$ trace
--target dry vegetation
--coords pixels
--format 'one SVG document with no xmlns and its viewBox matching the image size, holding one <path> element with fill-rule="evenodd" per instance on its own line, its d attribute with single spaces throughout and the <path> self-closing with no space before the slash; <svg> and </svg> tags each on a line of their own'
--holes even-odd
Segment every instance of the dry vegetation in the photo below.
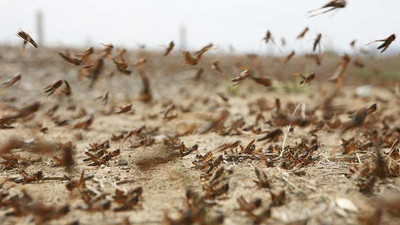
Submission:
<svg viewBox="0 0 400 225">
<path fill-rule="evenodd" d="M 192 224 L 282 224 L 301 225 L 324 224 L 400 224 L 400 115 L 399 57 L 389 57 L 381 59 L 357 47 L 356 42 L 351 42 L 354 53 L 341 55 L 318 51 L 321 38 L 319 34 L 309 49 L 315 52 L 302 55 L 291 52 L 287 56 L 275 57 L 252 54 L 238 55 L 218 53 L 212 44 L 193 52 L 178 52 L 171 41 L 164 52 L 147 51 L 144 47 L 129 51 L 110 44 L 83 49 L 56 49 L 39 47 L 27 33 L 20 31 L 19 36 L 24 39 L 23 49 L 4 46 L 0 47 L 0 68 L 3 84 L 0 94 L 0 169 L 2 174 L 0 184 L 0 224 L 160 224 L 169 225 Z M 338 4 L 323 6 L 333 11 L 345 7 L 345 1 L 331 1 Z M 396 37 L 389 36 L 379 48 L 385 50 Z M 276 45 L 271 32 L 267 31 L 264 42 Z M 296 37 L 300 39 L 307 35 L 307 27 Z"/>
</svg>

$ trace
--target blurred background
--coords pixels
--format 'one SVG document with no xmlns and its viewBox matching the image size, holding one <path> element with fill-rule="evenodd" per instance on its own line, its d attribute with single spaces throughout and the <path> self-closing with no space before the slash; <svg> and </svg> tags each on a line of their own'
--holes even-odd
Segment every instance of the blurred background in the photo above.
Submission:
<svg viewBox="0 0 400 225">
<path fill-rule="evenodd" d="M 21 40 L 15 36 L 20 28 L 29 33 L 43 45 L 50 46 L 70 46 L 83 47 L 95 44 L 108 43 L 127 48 L 136 48 L 143 43 L 148 49 L 161 50 L 173 39 L 180 49 L 197 49 L 211 42 L 218 46 L 219 51 L 271 53 L 278 51 L 273 46 L 265 45 L 262 40 L 266 30 L 271 30 L 274 40 L 280 44 L 283 37 L 288 44 L 282 48 L 282 52 L 297 51 L 310 51 L 313 40 L 319 32 L 323 34 L 322 44 L 323 50 L 350 51 L 349 42 L 357 38 L 357 46 L 376 49 L 376 45 L 365 45 L 373 40 L 385 38 L 391 34 L 396 33 L 400 23 L 398 12 L 400 1 L 396 0 L 356 0 L 348 1 L 347 7 L 332 13 L 310 18 L 306 15 L 309 10 L 316 9 L 327 3 L 327 0 L 261 0 L 247 1 L 225 0 L 214 1 L 208 0 L 175 0 L 167 1 L 163 0 L 133 1 L 116 0 L 110 1 L 102 0 L 82 1 L 74 0 L 64 1 L 42 0 L 0 0 L 0 25 L 2 29 L 0 33 L 0 44 L 19 45 Z M 311 29 L 304 40 L 295 42 L 295 38 L 307 25 Z M 399 54 L 399 45 L 395 41 L 386 54 Z"/>
</svg>

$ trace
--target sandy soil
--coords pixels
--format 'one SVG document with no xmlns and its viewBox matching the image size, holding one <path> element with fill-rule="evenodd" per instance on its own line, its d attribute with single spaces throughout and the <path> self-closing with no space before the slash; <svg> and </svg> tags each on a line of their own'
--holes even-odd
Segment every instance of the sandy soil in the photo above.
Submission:
<svg viewBox="0 0 400 225">
<path fill-rule="evenodd" d="M 393 143 L 395 139 L 400 137 L 399 98 L 386 87 L 372 85 L 371 94 L 368 98 L 357 97 L 354 93 L 356 86 L 347 84 L 332 104 L 336 107 L 335 116 L 330 120 L 323 120 L 320 107 L 333 85 L 325 81 L 322 75 L 308 85 L 291 87 L 273 75 L 279 73 L 283 76 L 289 76 L 305 60 L 299 59 L 283 71 L 265 69 L 261 76 L 272 76 L 273 87 L 264 87 L 247 80 L 233 88 L 230 79 L 241 72 L 233 66 L 238 57 L 232 57 L 213 55 L 196 67 L 182 66 L 182 57 L 176 53 L 164 58 L 156 53 L 130 53 L 126 56 L 132 63 L 141 54 L 147 57 L 146 73 L 149 77 L 153 99 L 149 104 L 139 101 L 138 96 L 142 87 L 141 79 L 136 69 L 128 76 L 120 74 L 114 67 L 111 60 L 106 60 L 105 69 L 92 89 L 88 88 L 89 80 L 77 81 L 77 75 L 79 68 L 62 60 L 53 49 L 37 51 L 28 48 L 23 57 L 19 56 L 19 50 L 15 48 L 3 48 L 0 61 L 0 71 L 3 82 L 20 73 L 22 77 L 21 81 L 6 89 L 1 90 L 1 116 L 5 117 L 38 100 L 41 104 L 40 109 L 33 115 L 12 123 L 14 129 L 0 129 L 0 143 L 4 146 L 10 139 L 15 137 L 28 143 L 43 141 L 47 143 L 72 143 L 74 151 L 74 165 L 68 170 L 62 166 L 55 166 L 54 156 L 60 156 L 60 152 L 49 154 L 27 152 L 20 149 L 14 149 L 13 154 L 22 158 L 10 168 L 3 159 L 0 167 L 1 177 L 6 180 L 1 190 L 10 194 L 1 199 L 0 224 L 29 224 L 40 223 L 40 214 L 32 210 L 22 217 L 6 215 L 16 209 L 6 206 L 4 202 L 12 195 L 21 196 L 23 189 L 33 198 L 32 202 L 56 207 L 69 206 L 70 211 L 59 219 L 46 221 L 50 224 L 67 224 L 78 221 L 82 224 L 121 224 L 124 218 L 129 218 L 130 224 L 161 224 L 165 215 L 173 219 L 180 218 L 179 210 L 187 209 L 185 193 L 189 189 L 203 195 L 208 193 L 205 188 L 217 167 L 208 172 L 195 167 L 196 156 L 212 152 L 214 159 L 221 155 L 223 159 L 218 168 L 224 167 L 222 181 L 229 183 L 229 191 L 217 197 L 204 200 L 213 206 L 207 206 L 207 217 L 224 216 L 223 224 L 252 224 L 256 219 L 240 209 L 237 199 L 242 196 L 249 202 L 257 198 L 261 199 L 262 205 L 258 210 L 271 209 L 271 215 L 263 220 L 261 224 L 360 224 L 362 220 L 377 211 L 385 199 L 396 199 L 400 192 L 400 181 L 398 176 L 379 177 L 369 194 L 360 192 L 360 180 L 365 178 L 359 173 L 367 164 L 373 167 L 378 158 L 374 146 L 361 149 L 360 144 L 348 154 L 343 153 L 342 139 L 348 140 L 353 137 L 363 143 L 371 141 L 382 151 L 387 163 L 399 165 L 399 148 L 387 156 L 392 147 L 382 141 L 378 142 L 369 136 L 374 129 L 382 138 L 392 134 L 387 142 Z M 295 106 L 300 105 L 294 117 L 310 121 L 308 126 L 301 127 L 294 124 L 285 141 L 286 152 L 295 149 L 302 143 L 317 143 L 318 149 L 312 154 L 308 165 L 297 165 L 287 170 L 283 165 L 290 155 L 279 157 L 288 124 L 277 126 L 274 116 L 276 112 L 275 101 L 280 98 L 282 114 L 292 115 Z M 63 176 L 78 180 L 82 170 L 87 178 L 86 187 L 97 192 L 112 203 L 110 209 L 98 211 L 79 209 L 86 205 L 78 188 L 72 191 L 67 190 L 66 185 L 70 181 Z M 109 152 L 119 148 L 121 153 L 102 165 L 91 166 L 92 161 L 84 161 L 90 143 L 101 143 L 110 140 Z M 143 187 L 143 193 L 134 207 L 126 211 L 118 212 L 112 210 L 119 206 L 112 197 L 117 189 L 127 191 Z M 363 125 L 341 134 L 342 125 L 351 119 L 349 115 L 374 103 L 378 105 L 377 112 L 367 116 Z M 47 97 L 43 90 L 47 85 L 60 79 L 67 79 L 73 91 L 72 97 L 52 95 Z M 139 135 L 134 135 L 120 148 L 122 139 L 112 140 L 113 135 L 121 135 L 143 126 L 149 142 L 136 145 Z M 198 149 L 182 157 L 178 148 L 174 148 L 165 143 L 166 138 L 181 135 L 179 139 L 188 148 L 198 144 Z M 29 182 L 17 182 L 22 170 L 30 175 L 40 170 L 45 178 L 57 177 L 64 180 L 45 179 Z M 229 113 L 220 125 L 201 135 L 201 130 L 224 110 Z M 261 188 L 256 185 L 255 167 L 266 173 L 271 188 Z M 93 123 L 86 129 L 73 129 L 73 125 L 90 114 L 94 115 Z M 383 210 L 381 224 L 400 224 L 400 219 Z M 284 190 L 286 197 L 281 206 L 272 206 L 271 193 L 275 194 Z M 261 137 L 278 128 L 284 133 L 272 141 L 257 141 Z M 208 68 L 213 58 L 219 58 L 223 66 L 223 75 Z M 255 138 L 255 152 L 250 154 L 241 153 L 242 149 Z M 117 107 L 132 104 L 132 110 L 126 113 L 116 114 Z M 206 69 L 199 81 L 192 80 L 200 66 Z M 96 99 L 107 91 L 110 93 L 107 105 Z M 236 147 L 218 150 L 219 146 L 241 140 Z M 329 128 L 328 123 L 338 118 L 341 122 L 337 128 Z M 60 107 L 51 117 L 45 113 L 55 105 Z M 165 110 L 172 105 L 171 118 L 165 120 Z M 54 121 L 69 120 L 70 124 L 59 126 Z M 238 128 L 228 131 L 232 124 L 241 122 Z M 266 118 L 255 124 L 257 114 Z M 270 62 L 275 68 L 279 68 L 279 62 Z M 39 131 L 44 127 L 48 128 L 46 135 Z M 261 66 L 268 68 L 268 61 Z M 292 77 L 289 82 L 293 83 L 296 79 Z M 226 102 L 219 93 L 227 97 Z M 311 67 L 315 67 L 312 62 L 308 62 Z"/>
</svg>

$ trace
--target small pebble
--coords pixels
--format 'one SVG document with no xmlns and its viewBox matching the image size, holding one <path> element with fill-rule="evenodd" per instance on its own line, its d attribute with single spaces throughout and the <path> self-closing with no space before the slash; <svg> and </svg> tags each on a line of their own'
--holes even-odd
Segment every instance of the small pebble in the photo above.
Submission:
<svg viewBox="0 0 400 225">
<path fill-rule="evenodd" d="M 127 160 L 123 159 L 119 159 L 117 163 L 117 165 L 121 166 L 125 166 L 129 164 L 128 163 Z"/>
</svg>

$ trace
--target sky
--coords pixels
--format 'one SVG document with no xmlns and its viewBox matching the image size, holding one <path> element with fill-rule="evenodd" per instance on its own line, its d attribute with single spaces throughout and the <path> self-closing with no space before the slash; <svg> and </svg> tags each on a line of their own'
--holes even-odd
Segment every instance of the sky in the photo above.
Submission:
<svg viewBox="0 0 400 225">
<path fill-rule="evenodd" d="M 261 41 L 267 29 L 271 31 L 276 42 L 280 43 L 281 36 L 285 38 L 289 44 L 281 51 L 288 51 L 302 49 L 311 49 L 313 40 L 319 32 L 323 34 L 322 44 L 323 49 L 333 49 L 343 51 L 349 51 L 349 42 L 357 38 L 357 45 L 367 48 L 366 44 L 377 39 L 382 39 L 400 30 L 400 17 L 398 13 L 400 6 L 400 0 L 348 0 L 347 7 L 336 12 L 310 18 L 305 14 L 310 10 L 314 9 L 326 4 L 329 0 L 190 0 L 87 0 L 70 0 L 66 1 L 44 0 L 0 0 L 0 43 L 19 44 L 20 40 L 15 36 L 20 28 L 36 38 L 35 14 L 38 10 L 42 11 L 44 18 L 44 34 L 45 44 L 51 46 L 77 46 L 86 47 L 93 44 L 110 43 L 121 47 L 134 48 L 141 44 L 145 44 L 148 48 L 161 49 L 173 39 L 179 46 L 179 28 L 185 26 L 187 35 L 187 48 L 196 49 L 211 42 L 218 46 L 219 50 L 227 50 L 230 45 L 238 52 L 260 52 L 275 49 L 266 45 Z M 295 37 L 307 26 L 311 28 L 304 40 L 295 42 Z M 397 48 L 399 43 L 394 43 Z"/>
</svg>

